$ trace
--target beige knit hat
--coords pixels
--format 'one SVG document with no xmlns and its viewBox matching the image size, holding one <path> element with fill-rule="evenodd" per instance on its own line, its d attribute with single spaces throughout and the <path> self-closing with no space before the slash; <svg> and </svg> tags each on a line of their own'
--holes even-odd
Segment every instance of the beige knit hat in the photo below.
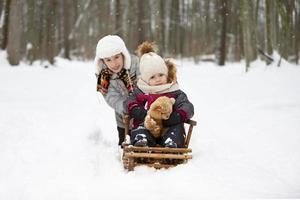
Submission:
<svg viewBox="0 0 300 200">
<path fill-rule="evenodd" d="M 166 74 L 164 75 L 168 76 L 168 69 L 162 57 L 155 53 L 156 49 L 156 45 L 153 43 L 145 42 L 140 45 L 139 46 L 137 51 L 140 57 L 140 69 L 141 77 L 144 81 L 148 83 L 150 79 L 153 75 L 161 73 L 162 74 Z"/>
</svg>

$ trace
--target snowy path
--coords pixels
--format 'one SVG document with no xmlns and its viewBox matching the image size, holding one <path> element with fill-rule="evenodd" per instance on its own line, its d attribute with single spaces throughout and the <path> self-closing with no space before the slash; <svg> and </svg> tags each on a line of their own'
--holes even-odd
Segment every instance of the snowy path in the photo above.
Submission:
<svg viewBox="0 0 300 200">
<path fill-rule="evenodd" d="M 198 66 L 183 62 L 186 67 L 179 69 L 179 82 L 195 106 L 196 112 L 195 118 L 199 125 L 194 131 L 191 143 L 194 158 L 187 164 L 168 170 L 157 171 L 144 167 L 137 168 L 134 172 L 127 173 L 122 168 L 119 151 L 116 144 L 117 140 L 113 112 L 95 92 L 93 69 L 92 63 L 70 62 L 59 59 L 57 67 L 46 69 L 39 67 L 24 66 L 12 68 L 4 64 L 0 64 L 0 199 L 18 200 L 51 199 L 116 199 L 126 196 L 130 199 L 195 199 L 206 197 L 285 198 L 300 198 L 300 69 L 287 64 L 282 68 L 271 67 L 262 69 L 255 67 L 248 74 L 244 74 L 240 65 L 234 65 L 223 68 L 217 68 L 213 66 Z"/>
</svg>

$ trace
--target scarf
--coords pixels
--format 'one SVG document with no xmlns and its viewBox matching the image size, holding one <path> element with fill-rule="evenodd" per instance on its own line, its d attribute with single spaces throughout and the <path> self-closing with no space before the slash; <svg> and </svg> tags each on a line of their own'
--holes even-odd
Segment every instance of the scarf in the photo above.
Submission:
<svg viewBox="0 0 300 200">
<path fill-rule="evenodd" d="M 179 86 L 178 83 L 175 83 L 173 82 L 161 85 L 153 86 L 148 85 L 148 83 L 141 79 L 139 79 L 137 83 L 138 88 L 142 90 L 144 94 L 159 94 L 171 92 L 178 90 L 179 90 Z"/>
<path fill-rule="evenodd" d="M 109 88 L 111 78 L 114 73 L 108 68 L 103 68 L 105 69 L 102 69 L 98 77 L 97 84 L 97 91 L 101 92 L 104 95 L 106 95 L 108 91 L 108 86 Z M 136 78 L 136 74 L 134 74 L 130 76 L 129 70 L 124 68 L 122 68 L 121 71 L 116 74 L 117 75 L 116 78 L 121 80 L 124 84 L 130 94 L 133 91 Z"/>
</svg>

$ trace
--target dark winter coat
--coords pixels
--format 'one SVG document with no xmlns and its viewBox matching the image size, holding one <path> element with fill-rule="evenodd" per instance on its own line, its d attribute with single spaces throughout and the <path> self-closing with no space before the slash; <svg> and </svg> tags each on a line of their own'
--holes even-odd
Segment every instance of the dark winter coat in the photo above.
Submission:
<svg viewBox="0 0 300 200">
<path fill-rule="evenodd" d="M 175 99 L 175 103 L 173 106 L 173 111 L 169 119 L 164 121 L 164 126 L 166 127 L 186 122 L 186 120 L 192 118 L 194 114 L 194 107 L 192 103 L 188 100 L 187 96 L 183 91 L 179 89 L 172 92 L 163 93 L 159 94 L 148 94 L 142 93 L 144 92 L 137 87 L 129 97 L 125 104 L 128 113 L 131 118 L 133 118 L 133 128 L 135 128 L 139 125 L 143 123 L 145 117 L 150 106 L 158 97 L 162 96 L 166 96 Z"/>
</svg>

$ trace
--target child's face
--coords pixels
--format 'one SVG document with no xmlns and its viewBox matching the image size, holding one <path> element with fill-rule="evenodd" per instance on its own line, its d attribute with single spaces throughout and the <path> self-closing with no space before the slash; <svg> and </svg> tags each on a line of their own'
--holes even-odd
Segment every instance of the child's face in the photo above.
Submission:
<svg viewBox="0 0 300 200">
<path fill-rule="evenodd" d="M 150 86 L 154 86 L 166 84 L 167 82 L 167 76 L 164 74 L 158 73 L 160 74 L 156 74 L 151 77 L 150 78 L 148 83 Z"/>
<path fill-rule="evenodd" d="M 105 64 L 109 69 L 115 73 L 118 73 L 123 67 L 124 61 L 123 56 L 120 52 L 119 54 L 117 54 L 113 56 L 106 58 L 103 59 L 103 60 Z"/>
</svg>

